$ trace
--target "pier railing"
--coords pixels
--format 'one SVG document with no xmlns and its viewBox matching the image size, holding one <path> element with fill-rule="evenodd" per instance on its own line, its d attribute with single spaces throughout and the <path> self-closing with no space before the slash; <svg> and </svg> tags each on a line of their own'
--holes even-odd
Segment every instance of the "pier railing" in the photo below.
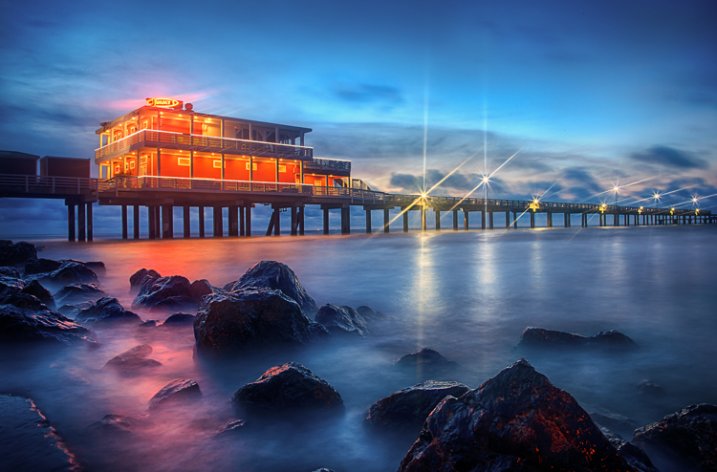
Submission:
<svg viewBox="0 0 717 472">
<path fill-rule="evenodd" d="M 157 130 L 140 130 L 123 138 L 96 149 L 95 154 L 96 159 L 104 159 L 118 156 L 145 147 L 158 147 L 189 150 L 200 152 L 214 152 L 262 157 L 277 157 L 306 160 L 313 158 L 313 148 L 305 146 L 223 137 L 199 135 Z"/>
<path fill-rule="evenodd" d="M 0 193 L 4 196 L 16 196 L 20 197 L 25 196 L 42 196 L 62 198 L 74 196 L 91 196 L 97 191 L 98 185 L 97 179 L 76 177 L 25 175 L 0 174 Z"/>
</svg>

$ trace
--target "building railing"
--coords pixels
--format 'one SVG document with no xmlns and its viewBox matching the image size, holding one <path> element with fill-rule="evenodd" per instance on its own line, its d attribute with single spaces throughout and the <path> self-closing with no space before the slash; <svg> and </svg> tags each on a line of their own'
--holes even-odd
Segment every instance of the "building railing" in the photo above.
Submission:
<svg viewBox="0 0 717 472">
<path fill-rule="evenodd" d="M 313 158 L 313 148 L 305 146 L 223 137 L 198 135 L 156 130 L 140 130 L 136 132 L 118 140 L 96 149 L 95 154 L 96 159 L 100 160 L 117 156 L 144 147 L 163 147 L 175 149 L 183 149 L 201 152 L 214 152 L 265 157 L 274 157 L 305 160 Z"/>
<path fill-rule="evenodd" d="M 96 191 L 98 187 L 97 179 L 77 177 L 26 175 L 0 174 L 0 193 L 6 194 L 29 195 L 46 195 L 51 196 L 55 195 L 60 196 L 87 195 Z"/>
<path fill-rule="evenodd" d="M 330 171 L 345 173 L 350 173 L 351 169 L 351 162 L 338 160 L 319 158 L 314 158 L 313 160 L 307 161 L 304 165 L 304 171 L 307 172 L 315 171 L 332 172 Z"/>
</svg>

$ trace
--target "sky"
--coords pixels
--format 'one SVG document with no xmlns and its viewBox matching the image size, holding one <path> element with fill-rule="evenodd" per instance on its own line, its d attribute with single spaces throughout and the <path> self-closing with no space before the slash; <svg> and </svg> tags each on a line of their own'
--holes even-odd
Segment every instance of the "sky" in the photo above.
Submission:
<svg viewBox="0 0 717 472">
<path fill-rule="evenodd" d="M 171 96 L 193 103 L 196 111 L 311 127 L 314 131 L 306 137 L 316 156 L 352 160 L 353 174 L 379 190 L 416 193 L 423 184 L 424 150 L 427 186 L 470 158 L 434 194 L 464 195 L 515 153 L 516 157 L 493 175 L 488 196 L 524 198 L 543 194 L 546 200 L 599 201 L 607 190 L 618 184 L 620 203 L 633 204 L 657 191 L 666 193 L 664 204 L 690 206 L 691 196 L 699 195 L 701 208 L 717 208 L 717 105 L 717 5 L 713 0 L 489 1 L 304 1 L 160 2 L 128 0 L 121 2 L 0 0 L 0 149 L 47 155 L 93 157 L 97 126 L 142 105 L 146 96 Z M 4 221 L 27 221 L 34 212 L 21 209 L 45 203 L 21 203 L 0 200 Z"/>
</svg>

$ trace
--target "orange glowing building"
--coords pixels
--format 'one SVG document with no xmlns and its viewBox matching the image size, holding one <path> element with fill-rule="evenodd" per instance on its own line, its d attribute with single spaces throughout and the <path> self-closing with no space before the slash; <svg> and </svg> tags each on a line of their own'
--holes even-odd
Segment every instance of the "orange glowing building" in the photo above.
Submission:
<svg viewBox="0 0 717 472">
<path fill-rule="evenodd" d="M 351 186 L 351 162 L 313 158 L 313 148 L 305 146 L 305 135 L 313 130 L 307 128 L 200 113 L 193 110 L 192 104 L 169 98 L 148 98 L 145 105 L 109 122 L 103 122 L 96 132 L 99 136 L 99 147 L 95 152 L 100 181 L 114 179 L 121 176 L 138 178 L 147 177 L 161 180 L 162 178 L 246 182 L 263 182 L 285 184 L 305 184 L 330 188 Z"/>
</svg>

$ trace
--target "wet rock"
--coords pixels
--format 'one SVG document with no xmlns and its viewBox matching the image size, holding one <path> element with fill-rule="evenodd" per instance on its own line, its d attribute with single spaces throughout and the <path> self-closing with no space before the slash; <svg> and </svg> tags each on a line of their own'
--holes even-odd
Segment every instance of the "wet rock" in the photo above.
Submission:
<svg viewBox="0 0 717 472">
<path fill-rule="evenodd" d="M 616 330 L 603 331 L 593 336 L 588 337 L 576 334 L 540 328 L 535 328 L 529 327 L 523 332 L 519 346 L 525 348 L 548 349 L 560 349 L 587 348 L 611 350 L 630 350 L 638 347 L 632 339 Z"/>
<path fill-rule="evenodd" d="M 149 368 L 155 368 L 162 365 L 160 362 L 147 357 L 153 352 L 153 348 L 147 344 L 143 344 L 134 347 L 110 359 L 105 365 L 105 367 L 119 370 L 123 373 L 132 374 L 137 372 L 137 370 Z"/>
<path fill-rule="evenodd" d="M 34 342 L 53 342 L 67 344 L 78 341 L 92 341 L 89 331 L 73 321 L 58 313 L 53 312 L 46 308 L 35 310 L 28 310 L 12 305 L 5 304 L 0 306 L 0 339 L 3 343 L 14 344 Z"/>
<path fill-rule="evenodd" d="M 527 361 L 520 360 L 479 387 L 466 393 L 459 398 L 445 397 L 429 415 L 419 436 L 402 461 L 398 471 L 489 471 L 493 472 L 545 470 L 576 471 L 633 471 L 570 394 L 553 386 L 545 376 L 535 371 Z"/>
<path fill-rule="evenodd" d="M 29 260 L 37 258 L 37 252 L 34 245 L 24 242 L 13 243 L 8 240 L 0 240 L 0 265 L 5 266 L 9 266 L 23 263 Z"/>
<path fill-rule="evenodd" d="M 44 295 L 37 289 L 37 285 L 33 285 L 29 288 L 21 279 L 3 276 L 0 279 L 0 304 L 5 304 L 12 305 L 25 310 L 44 310 L 48 306 L 32 293 L 36 292 L 44 297 Z M 51 295 L 48 299 L 52 300 Z"/>
<path fill-rule="evenodd" d="M 201 302 L 202 298 L 207 295 L 211 295 L 214 290 L 210 283 L 205 279 L 195 280 L 195 281 L 191 283 L 189 290 L 190 297 L 196 301 L 197 303 Z"/>
<path fill-rule="evenodd" d="M 195 300 L 191 296 L 189 280 L 182 276 L 174 275 L 147 279 L 141 287 L 133 303 L 132 307 L 145 307 L 157 309 L 165 309 L 169 310 L 179 308 L 196 308 L 197 304 Z"/>
<path fill-rule="evenodd" d="M 298 304 L 289 298 L 281 291 L 275 290 L 260 289 L 213 295 L 206 298 L 194 322 L 194 333 L 198 349 L 205 352 L 224 353 L 245 349 L 249 347 L 265 347 L 276 344 L 302 344 L 312 339 L 315 332 L 312 328 L 313 323 L 303 315 Z"/>
<path fill-rule="evenodd" d="M 250 289 L 269 289 L 280 290 L 289 298 L 295 301 L 305 313 L 313 314 L 317 308 L 315 301 L 309 295 L 293 271 L 285 264 L 279 262 L 266 260 L 258 263 L 252 267 L 237 281 L 226 285 L 224 290 L 235 291 Z"/>
<path fill-rule="evenodd" d="M 145 284 L 149 283 L 155 279 L 156 279 L 162 276 L 156 271 L 152 269 L 148 269 L 142 268 L 130 276 L 130 291 L 134 293 L 139 291 Z"/>
<path fill-rule="evenodd" d="M 604 427 L 621 435 L 625 435 L 631 437 L 633 432 L 638 426 L 635 421 L 625 416 L 610 412 L 604 411 L 599 412 L 591 412 L 590 415 L 594 422 L 601 427 Z"/>
<path fill-rule="evenodd" d="M 93 323 L 99 322 L 106 323 L 114 322 L 139 323 L 142 321 L 138 315 L 130 311 L 124 309 L 117 299 L 112 297 L 102 297 L 91 305 L 79 311 L 75 318 L 78 322 Z"/>
<path fill-rule="evenodd" d="M 149 401 L 149 410 L 156 410 L 163 407 L 197 399 L 201 397 L 201 391 L 197 381 L 190 379 L 180 379 L 172 380 L 156 393 Z"/>
<path fill-rule="evenodd" d="M 147 320 L 143 322 L 140 325 L 141 328 L 152 328 L 157 327 L 158 320 Z"/>
<path fill-rule="evenodd" d="M 643 450 L 631 443 L 626 441 L 607 428 L 601 427 L 600 429 L 603 434 L 610 442 L 617 451 L 619 456 L 623 458 L 628 465 L 634 470 L 640 472 L 657 472 L 657 470 L 647 455 Z"/>
<path fill-rule="evenodd" d="M 37 259 L 31 259 L 26 262 L 24 266 L 24 274 L 29 275 L 52 272 L 60 268 L 63 262 L 54 260 L 42 258 Z"/>
<path fill-rule="evenodd" d="M 469 386 L 453 381 L 439 381 L 429 380 L 396 392 L 374 403 L 369 409 L 365 421 L 370 425 L 383 428 L 410 429 L 418 431 L 428 415 L 441 400 L 448 395 L 458 397 L 470 390 Z"/>
<path fill-rule="evenodd" d="M 330 333 L 342 333 L 357 334 L 364 337 L 368 332 L 366 319 L 354 308 L 347 306 L 339 306 L 328 304 L 321 307 L 318 311 L 315 317 L 315 321 L 327 328 Z"/>
<path fill-rule="evenodd" d="M 717 405 L 707 404 L 698 404 L 689 406 L 665 417 L 658 421 L 637 429 L 633 438 L 633 442 L 647 451 L 651 457 L 666 457 L 693 469 L 704 471 L 712 471 L 717 470 Z"/>
<path fill-rule="evenodd" d="M 106 270 L 106 267 L 103 261 L 88 261 L 84 263 L 86 267 L 90 268 L 92 270 L 97 274 L 105 274 Z"/>
<path fill-rule="evenodd" d="M 298 413 L 319 410 L 342 410 L 343 402 L 338 392 L 324 380 L 318 377 L 305 367 L 293 362 L 273 367 L 264 372 L 259 379 L 240 388 L 234 395 L 233 400 L 239 405 L 250 412 L 261 413 L 282 413 L 291 412 Z"/>
<path fill-rule="evenodd" d="M 452 372 L 459 367 L 455 361 L 450 361 L 438 352 L 429 348 L 424 348 L 417 352 L 405 355 L 397 361 L 396 366 L 400 369 L 407 371 L 415 371 L 420 373 L 425 376 L 434 376 Z"/>
<path fill-rule="evenodd" d="M 663 387 L 655 383 L 648 380 L 644 380 L 637 385 L 637 389 L 640 394 L 647 397 L 657 397 L 664 396 L 665 392 Z"/>
<path fill-rule="evenodd" d="M 381 315 L 380 314 L 368 306 L 364 305 L 362 305 L 358 307 L 357 306 L 356 310 L 360 315 L 364 317 L 364 319 L 369 320 L 377 318 Z"/>
<path fill-rule="evenodd" d="M 73 284 L 92 284 L 96 285 L 99 281 L 95 272 L 84 264 L 76 261 L 64 261 L 59 268 L 47 274 L 43 274 L 39 280 L 50 287 L 61 287 Z"/>
<path fill-rule="evenodd" d="M 237 419 L 228 421 L 219 427 L 217 431 L 217 435 L 222 435 L 233 434 L 239 431 L 244 429 L 246 422 L 242 419 Z"/>
<path fill-rule="evenodd" d="M 138 427 L 142 425 L 142 420 L 135 418 L 121 415 L 109 414 L 104 416 L 101 420 L 90 425 L 89 428 L 92 432 L 98 432 L 102 434 L 123 435 L 128 435 L 133 433 Z"/>
<path fill-rule="evenodd" d="M 78 461 L 57 431 L 49 422 L 45 415 L 31 399 L 12 395 L 1 394 L 0 399 L 0 455 L 2 459 L 0 463 L 0 469 L 8 471 L 72 471 L 81 470 Z"/>
<path fill-rule="evenodd" d="M 5 276 L 15 278 L 20 278 L 21 275 L 19 271 L 13 267 L 4 266 L 0 266 L 0 277 Z"/>
<path fill-rule="evenodd" d="M 195 315 L 188 314 L 182 313 L 175 313 L 170 316 L 163 322 L 161 326 L 167 327 L 188 326 L 193 325 L 195 319 Z"/>
<path fill-rule="evenodd" d="M 35 296 L 38 300 L 50 308 L 54 308 L 54 299 L 50 292 L 44 287 L 36 280 L 33 280 L 26 284 L 22 291 L 25 293 Z"/>
<path fill-rule="evenodd" d="M 86 302 L 94 302 L 105 296 L 105 292 L 95 285 L 82 283 L 83 284 L 74 284 L 66 286 L 59 290 L 54 296 L 57 303 L 60 304 L 67 305 L 78 304 Z"/>
</svg>

